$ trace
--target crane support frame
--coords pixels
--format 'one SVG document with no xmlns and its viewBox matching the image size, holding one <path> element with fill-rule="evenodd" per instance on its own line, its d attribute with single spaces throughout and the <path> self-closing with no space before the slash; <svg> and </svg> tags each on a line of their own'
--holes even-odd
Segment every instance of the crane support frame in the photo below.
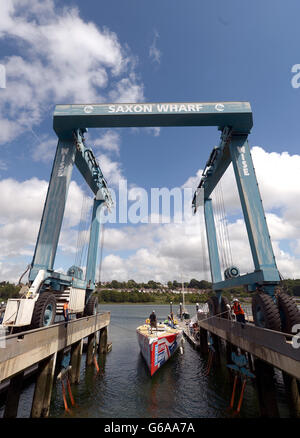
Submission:
<svg viewBox="0 0 300 438">
<path fill-rule="evenodd" d="M 53 127 L 59 138 L 65 137 L 68 138 L 73 129 L 84 128 L 151 127 L 176 126 L 216 126 L 222 131 L 226 126 L 230 126 L 237 132 L 248 134 L 253 126 L 253 121 L 251 108 L 249 102 L 169 102 L 165 103 L 125 103 L 103 104 L 84 104 L 56 105 L 53 120 Z"/>
<path fill-rule="evenodd" d="M 200 182 L 194 195 L 193 202 L 194 212 L 196 212 L 199 204 L 197 200 L 201 193 L 204 200 L 204 211 L 209 255 L 213 286 L 214 290 L 219 291 L 223 289 L 247 284 L 249 291 L 256 290 L 258 285 L 266 285 L 265 289 L 270 295 L 274 295 L 274 286 L 280 282 L 280 277 L 277 267 L 260 194 L 250 151 L 247 134 L 236 133 L 231 127 L 225 127 L 222 132 L 220 146 L 214 148 L 207 162 Z M 221 270 L 212 203 L 210 196 L 230 164 L 232 163 L 248 237 L 254 266 L 254 272 L 222 280 L 221 275 Z"/>
<path fill-rule="evenodd" d="M 44 271 L 44 284 L 50 284 L 53 289 L 60 290 L 66 286 L 71 286 L 92 291 L 95 285 L 95 270 L 97 255 L 97 248 L 100 229 L 98 210 L 104 204 L 110 204 L 110 198 L 107 184 L 91 150 L 84 145 L 84 134 L 88 128 L 171 126 L 217 126 L 223 133 L 227 126 L 235 132 L 245 135 L 249 133 L 253 125 L 252 114 L 249 102 L 167 102 L 163 103 L 129 103 L 56 105 L 53 117 L 53 127 L 58 137 L 58 144 L 50 180 L 39 232 L 28 281 L 33 282 L 40 271 Z M 54 272 L 53 268 L 58 244 L 72 171 L 75 164 L 95 196 L 87 262 L 86 275 L 85 280 Z"/>
</svg>

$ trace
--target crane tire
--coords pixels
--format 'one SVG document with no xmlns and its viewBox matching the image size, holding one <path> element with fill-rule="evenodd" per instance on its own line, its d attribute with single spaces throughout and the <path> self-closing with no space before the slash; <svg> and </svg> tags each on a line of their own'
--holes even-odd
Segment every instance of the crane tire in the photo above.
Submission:
<svg viewBox="0 0 300 438">
<path fill-rule="evenodd" d="M 56 313 L 56 300 L 54 294 L 50 292 L 44 292 L 40 294 L 40 295 L 35 304 L 32 317 L 31 326 L 32 329 L 53 325 Z"/>
<path fill-rule="evenodd" d="M 216 315 L 218 312 L 218 298 L 217 296 L 213 296 L 208 299 L 207 303 L 209 310 L 209 315 L 212 316 Z"/>
<path fill-rule="evenodd" d="M 300 312 L 292 296 L 282 292 L 277 293 L 277 302 L 281 319 L 282 331 L 285 333 L 292 333 L 292 329 L 295 324 L 300 324 Z"/>
<path fill-rule="evenodd" d="M 265 328 L 277 331 L 281 331 L 281 322 L 279 310 L 276 304 L 273 300 L 271 296 L 266 293 L 256 293 L 252 298 L 252 312 L 255 325 L 262 328 Z"/>
<path fill-rule="evenodd" d="M 98 298 L 96 295 L 92 295 L 85 307 L 84 314 L 85 316 L 89 316 L 94 315 L 97 313 L 98 302 Z"/>
<path fill-rule="evenodd" d="M 227 304 L 230 305 L 230 303 L 227 297 L 226 296 L 222 296 L 221 299 L 221 313 L 220 317 L 226 319 L 230 319 L 230 315 L 231 311 L 228 309 Z"/>
</svg>

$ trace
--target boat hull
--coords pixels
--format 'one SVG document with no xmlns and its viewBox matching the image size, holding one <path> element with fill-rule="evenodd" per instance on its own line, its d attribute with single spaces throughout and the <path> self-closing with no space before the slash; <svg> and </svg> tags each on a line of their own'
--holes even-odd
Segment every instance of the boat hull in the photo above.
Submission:
<svg viewBox="0 0 300 438">
<path fill-rule="evenodd" d="M 176 333 L 164 333 L 156 337 L 150 337 L 144 334 L 137 328 L 137 336 L 142 356 L 145 360 L 148 366 L 151 376 L 173 355 L 180 345 L 182 339 L 183 333 L 181 330 L 177 330 Z"/>
</svg>

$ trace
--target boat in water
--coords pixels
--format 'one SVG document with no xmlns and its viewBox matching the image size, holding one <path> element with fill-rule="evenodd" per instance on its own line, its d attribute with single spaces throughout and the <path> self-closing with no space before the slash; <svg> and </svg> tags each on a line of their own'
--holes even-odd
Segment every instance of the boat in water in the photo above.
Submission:
<svg viewBox="0 0 300 438">
<path fill-rule="evenodd" d="M 172 356 L 181 344 L 183 336 L 183 330 L 176 327 L 173 328 L 166 324 L 158 323 L 156 329 L 152 328 L 152 334 L 151 331 L 150 324 L 147 323 L 138 327 L 136 330 L 141 353 L 147 364 L 150 371 L 151 376 Z"/>
</svg>

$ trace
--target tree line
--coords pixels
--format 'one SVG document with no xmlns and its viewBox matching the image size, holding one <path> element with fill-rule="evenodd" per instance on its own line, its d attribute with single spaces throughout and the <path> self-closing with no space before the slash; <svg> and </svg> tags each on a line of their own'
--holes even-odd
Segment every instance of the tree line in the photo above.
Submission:
<svg viewBox="0 0 300 438">
<path fill-rule="evenodd" d="M 4 281 L 2 282 L 0 282 L 0 299 L 1 301 L 6 300 L 10 298 L 15 298 L 19 297 L 20 286 L 17 286 L 11 283 Z"/>
<path fill-rule="evenodd" d="M 145 283 L 145 282 L 138 283 L 132 279 L 125 282 L 120 282 L 116 280 L 112 280 L 111 282 L 107 282 L 104 284 L 98 283 L 96 288 L 115 289 L 119 290 L 124 289 L 138 289 L 136 290 L 145 289 L 151 289 L 153 290 L 166 288 L 172 290 L 181 288 L 182 284 L 176 281 L 167 281 L 167 287 L 162 284 L 162 283 L 151 280 Z M 203 280 L 199 281 L 195 279 L 192 279 L 188 282 L 184 282 L 183 284 L 186 289 L 192 288 L 197 289 L 210 289 L 212 285 L 210 282 Z"/>
<path fill-rule="evenodd" d="M 154 292 L 150 293 L 145 292 L 145 293 L 134 290 L 127 292 L 120 290 L 111 290 L 101 289 L 96 292 L 98 296 L 101 303 L 147 303 L 168 304 L 171 302 L 174 304 L 179 304 L 182 300 L 182 295 L 169 292 L 166 292 L 162 294 Z M 187 293 L 185 296 L 185 302 L 188 304 L 205 303 L 211 295 L 212 291 L 205 293 L 200 295 L 196 293 Z"/>
</svg>

